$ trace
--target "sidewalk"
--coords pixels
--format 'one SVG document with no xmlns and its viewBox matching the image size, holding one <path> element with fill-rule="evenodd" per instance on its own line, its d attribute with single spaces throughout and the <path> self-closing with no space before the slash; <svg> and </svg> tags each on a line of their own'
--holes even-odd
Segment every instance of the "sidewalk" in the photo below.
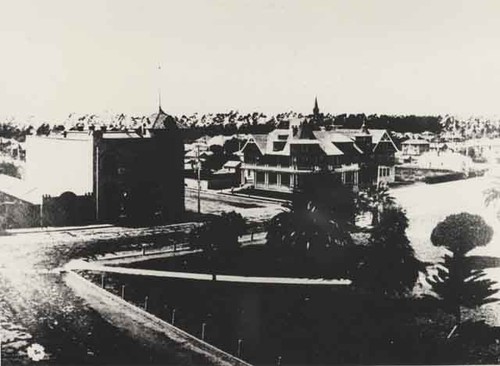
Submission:
<svg viewBox="0 0 500 366">
<path fill-rule="evenodd" d="M 108 273 L 124 274 L 138 276 L 145 276 L 166 278 L 185 279 L 204 281 L 211 281 L 237 283 L 262 284 L 306 285 L 350 286 L 351 281 L 346 279 L 316 279 L 304 278 L 282 277 L 266 277 L 248 276 L 228 275 L 203 273 L 166 271 L 109 266 L 92 262 L 88 262 L 81 260 L 75 260 L 68 263 L 64 269 L 70 271 L 87 270 Z"/>
</svg>

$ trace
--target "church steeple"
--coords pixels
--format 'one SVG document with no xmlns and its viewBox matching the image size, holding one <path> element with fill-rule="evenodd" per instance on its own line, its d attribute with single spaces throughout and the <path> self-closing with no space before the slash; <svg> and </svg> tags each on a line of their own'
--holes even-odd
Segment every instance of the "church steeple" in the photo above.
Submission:
<svg viewBox="0 0 500 366">
<path fill-rule="evenodd" d="M 315 120 L 319 115 L 319 109 L 318 104 L 317 97 L 315 97 L 315 103 L 313 111 L 313 116 L 314 114 Z"/>
<path fill-rule="evenodd" d="M 323 116 L 320 112 L 318 104 L 317 97 L 315 97 L 315 102 L 313 110 L 313 117 L 312 121 L 317 124 L 321 124 L 323 121 Z"/>
</svg>

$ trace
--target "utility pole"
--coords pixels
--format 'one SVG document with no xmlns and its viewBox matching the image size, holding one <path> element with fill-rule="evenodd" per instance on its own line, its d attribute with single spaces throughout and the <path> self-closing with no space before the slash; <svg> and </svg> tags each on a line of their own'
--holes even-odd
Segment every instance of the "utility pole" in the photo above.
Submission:
<svg viewBox="0 0 500 366">
<path fill-rule="evenodd" d="M 100 185 L 99 176 L 99 168 L 100 170 L 99 161 L 99 143 L 98 141 L 96 145 L 95 166 L 95 206 L 96 222 L 99 222 L 100 217 L 99 210 L 99 183 Z M 93 139 L 95 142 L 95 135 Z"/>
<path fill-rule="evenodd" d="M 197 201 L 197 210 L 199 215 L 201 212 L 201 204 L 200 200 L 201 188 L 201 171 L 200 152 L 200 146 L 201 145 L 197 144 L 197 182 L 198 186 Z"/>
</svg>

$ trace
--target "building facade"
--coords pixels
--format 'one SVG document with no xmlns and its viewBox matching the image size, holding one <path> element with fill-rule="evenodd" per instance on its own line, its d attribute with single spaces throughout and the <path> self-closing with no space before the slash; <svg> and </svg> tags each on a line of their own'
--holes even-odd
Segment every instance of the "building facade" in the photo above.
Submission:
<svg viewBox="0 0 500 366">
<path fill-rule="evenodd" d="M 270 133 L 261 135 L 252 135 L 240 152 L 243 163 L 241 169 L 241 183 L 252 185 L 257 189 L 290 192 L 300 186 L 302 177 L 317 172 L 328 172 L 338 175 L 343 184 L 351 186 L 355 189 L 360 185 L 393 183 L 395 179 L 395 154 L 398 150 L 392 139 L 386 130 L 368 130 L 363 126 L 360 130 L 337 129 L 327 130 L 323 129 L 313 130 L 314 122 L 318 117 L 313 117 L 312 121 L 289 121 Z M 315 103 L 315 115 L 319 113 Z"/>
<path fill-rule="evenodd" d="M 106 129 L 95 129 L 87 131 L 69 131 L 61 134 L 45 136 L 28 136 L 27 143 L 26 179 L 38 188 L 45 196 L 56 197 L 64 196 L 65 205 L 69 207 L 82 196 L 92 200 L 93 204 L 89 206 L 94 222 L 138 224 L 171 222 L 179 218 L 184 212 L 184 201 L 183 158 L 184 150 L 182 136 L 174 118 L 163 112 L 161 109 L 150 117 L 150 127 L 136 130 L 107 131 Z M 71 210 L 65 213 L 67 223 L 77 224 L 78 218 L 71 217 Z"/>
<path fill-rule="evenodd" d="M 426 152 L 430 151 L 430 142 L 426 140 L 414 139 L 410 139 L 405 141 L 401 144 L 402 150 L 402 154 L 405 156 L 419 156 Z"/>
<path fill-rule="evenodd" d="M 290 128 L 279 128 L 266 135 L 253 135 L 242 148 L 241 155 L 243 160 L 241 171 L 243 184 L 251 184 L 257 189 L 290 192 L 299 187 L 304 176 L 321 171 L 325 171 L 340 175 L 342 182 L 347 185 L 357 187 L 359 180 L 359 162 L 362 152 L 351 139 L 341 134 L 332 131 L 315 131 L 306 123 L 301 124 L 290 124 Z"/>
</svg>

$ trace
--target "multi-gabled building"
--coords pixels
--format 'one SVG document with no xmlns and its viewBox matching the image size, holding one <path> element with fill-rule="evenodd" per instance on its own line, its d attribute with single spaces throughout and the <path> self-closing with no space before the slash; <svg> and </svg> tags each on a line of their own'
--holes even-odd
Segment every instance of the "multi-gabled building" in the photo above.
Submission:
<svg viewBox="0 0 500 366">
<path fill-rule="evenodd" d="M 314 130 L 315 123 L 320 116 L 316 101 L 312 120 L 294 120 L 281 124 L 278 128 L 268 134 L 255 134 L 251 136 L 240 152 L 243 162 L 241 170 L 243 184 L 252 184 L 256 189 L 289 192 L 300 186 L 303 176 L 321 171 L 337 174 L 343 183 L 356 188 L 361 184 L 377 184 L 395 182 L 395 154 L 398 150 L 392 139 L 386 130 L 368 130 L 364 126 L 358 130 L 337 129 L 327 130 Z"/>
<path fill-rule="evenodd" d="M 313 131 L 310 125 L 306 123 L 298 125 L 292 123 L 289 128 L 279 128 L 266 135 L 252 135 L 242 149 L 243 163 L 241 168 L 243 184 L 248 183 L 253 184 L 256 189 L 271 190 L 290 192 L 300 185 L 303 176 L 314 172 L 327 171 L 339 174 L 343 183 L 357 187 L 359 176 L 359 163 L 362 152 L 351 139 L 339 133 L 327 131 Z"/>
</svg>

